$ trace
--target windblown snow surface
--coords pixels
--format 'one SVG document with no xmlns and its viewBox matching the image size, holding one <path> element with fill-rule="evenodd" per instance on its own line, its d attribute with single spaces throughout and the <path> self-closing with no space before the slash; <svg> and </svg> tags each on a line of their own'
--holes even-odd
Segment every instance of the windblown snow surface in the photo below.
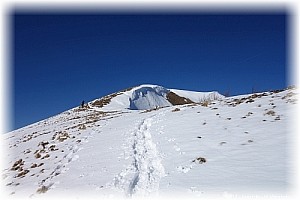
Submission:
<svg viewBox="0 0 300 200">
<path fill-rule="evenodd" d="M 296 90 L 292 89 L 231 97 L 211 101 L 207 104 L 197 103 L 173 106 L 165 99 L 166 89 L 150 85 L 132 89 L 114 97 L 108 105 L 102 107 L 92 106 L 72 109 L 50 118 L 14 131 L 1 136 L 5 142 L 6 148 L 2 178 L 8 198 L 65 198 L 69 199 L 110 198 L 149 198 L 168 197 L 174 199 L 208 197 L 227 197 L 233 194 L 270 195 L 287 195 L 290 185 L 290 173 L 292 161 L 289 156 L 292 130 L 288 124 L 293 123 L 293 116 L 296 104 Z M 172 90 L 177 94 L 189 98 L 195 102 L 199 100 L 199 93 L 177 90 Z"/>
</svg>

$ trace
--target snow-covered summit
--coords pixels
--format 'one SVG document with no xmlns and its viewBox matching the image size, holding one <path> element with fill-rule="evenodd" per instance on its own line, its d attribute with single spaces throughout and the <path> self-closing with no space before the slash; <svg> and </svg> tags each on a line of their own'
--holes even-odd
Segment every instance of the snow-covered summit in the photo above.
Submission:
<svg viewBox="0 0 300 200">
<path fill-rule="evenodd" d="M 205 101 L 210 101 L 224 98 L 225 97 L 217 92 L 197 92 L 184 90 L 172 89 L 168 89 L 164 87 L 157 85 L 148 84 L 145 84 L 123 90 L 119 92 L 111 94 L 96 100 L 92 101 L 90 105 L 93 106 L 103 107 L 106 110 L 120 110 L 124 109 L 139 110 L 144 110 L 175 105 L 180 105 L 190 103 L 199 103 Z"/>
</svg>

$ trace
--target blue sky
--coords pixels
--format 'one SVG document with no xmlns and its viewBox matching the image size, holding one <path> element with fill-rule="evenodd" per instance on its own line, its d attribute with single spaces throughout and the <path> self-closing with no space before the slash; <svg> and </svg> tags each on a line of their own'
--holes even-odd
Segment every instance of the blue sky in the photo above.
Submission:
<svg viewBox="0 0 300 200">
<path fill-rule="evenodd" d="M 14 116 L 12 130 L 49 117 L 79 105 L 82 100 L 89 101 L 131 86 L 147 83 L 162 85 L 168 88 L 173 88 L 200 91 L 210 91 L 214 90 L 224 93 L 228 91 L 232 95 L 250 93 L 252 89 L 259 91 L 283 88 L 287 86 L 288 54 L 288 17 L 285 12 L 268 13 L 215 13 L 147 14 L 87 13 L 69 13 L 65 15 L 61 13 L 36 14 L 28 12 L 14 11 L 10 17 L 12 35 L 10 43 L 12 47 L 13 89 L 14 100 L 13 109 Z"/>
</svg>

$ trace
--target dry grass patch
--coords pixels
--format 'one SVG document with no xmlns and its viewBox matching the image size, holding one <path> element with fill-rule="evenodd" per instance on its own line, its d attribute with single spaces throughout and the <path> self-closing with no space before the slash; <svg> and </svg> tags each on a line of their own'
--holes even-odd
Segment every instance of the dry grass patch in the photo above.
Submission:
<svg viewBox="0 0 300 200">
<path fill-rule="evenodd" d="M 232 102 L 227 102 L 228 104 L 229 105 L 234 107 L 240 104 L 245 102 L 246 103 L 253 103 L 254 101 L 254 99 L 259 98 L 261 98 L 263 96 L 268 96 L 268 93 L 267 93 L 263 92 L 265 93 L 261 93 L 257 94 L 257 93 L 247 96 L 249 97 L 245 97 L 238 99 L 233 99 Z"/>
<path fill-rule="evenodd" d="M 101 108 L 102 107 L 109 104 L 111 101 L 111 99 L 117 96 L 122 94 L 127 91 L 131 90 L 133 88 L 129 88 L 124 90 L 108 95 L 103 97 L 91 103 L 92 106 L 99 107 Z"/>
<path fill-rule="evenodd" d="M 36 153 L 35 156 L 36 160 L 37 159 L 41 158 L 41 154 L 40 153 Z"/>
<path fill-rule="evenodd" d="M 22 171 L 18 174 L 15 176 L 18 177 L 22 178 L 26 176 L 26 174 L 30 172 L 27 168 L 26 170 Z"/>
<path fill-rule="evenodd" d="M 96 100 L 91 104 L 96 107 L 100 107 L 100 108 L 104 106 L 105 105 L 109 104 L 111 100 L 113 97 L 111 96 L 104 96 L 106 97 L 102 97 L 101 99 Z"/>
<path fill-rule="evenodd" d="M 276 111 L 270 110 L 264 114 L 267 115 L 275 116 L 276 113 L 274 112 Z"/>
<path fill-rule="evenodd" d="M 86 128 L 87 127 L 83 124 L 80 124 L 78 128 L 80 130 L 85 130 Z"/>
<path fill-rule="evenodd" d="M 49 153 L 48 155 L 47 153 L 45 156 L 40 159 L 45 159 L 50 157 Z"/>
<path fill-rule="evenodd" d="M 124 93 L 125 92 L 132 90 L 135 87 L 130 87 L 128 88 L 115 93 L 113 93 L 109 95 L 103 97 L 91 103 L 92 106 L 101 107 L 102 107 L 110 103 L 112 98 L 113 98 Z"/>
<path fill-rule="evenodd" d="M 60 131 L 58 132 L 57 132 L 53 135 L 52 140 L 59 140 L 57 141 L 62 142 L 71 137 L 69 135 L 66 131 Z"/>
<path fill-rule="evenodd" d="M 126 89 L 119 91 L 119 93 L 123 93 L 131 90 L 135 87 L 136 87 L 135 85 L 134 87 L 130 87 Z"/>
<path fill-rule="evenodd" d="M 210 101 L 204 101 L 200 103 L 201 106 L 208 107 L 208 106 L 210 103 Z"/>
<path fill-rule="evenodd" d="M 35 163 L 33 164 L 32 164 L 30 168 L 35 168 L 39 166 Z"/>
<path fill-rule="evenodd" d="M 24 162 L 22 159 L 17 160 L 12 166 L 11 169 L 13 171 L 22 171 L 23 170 Z"/>
<path fill-rule="evenodd" d="M 37 190 L 36 193 L 40 194 L 45 193 L 47 192 L 49 188 L 45 186 L 43 186 Z"/>
</svg>

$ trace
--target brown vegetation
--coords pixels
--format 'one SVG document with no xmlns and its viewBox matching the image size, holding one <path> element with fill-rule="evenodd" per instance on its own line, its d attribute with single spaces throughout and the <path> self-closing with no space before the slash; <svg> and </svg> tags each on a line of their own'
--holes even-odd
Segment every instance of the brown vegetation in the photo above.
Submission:
<svg viewBox="0 0 300 200">
<path fill-rule="evenodd" d="M 271 110 L 270 110 L 264 114 L 268 115 L 275 116 L 275 111 Z"/>
<path fill-rule="evenodd" d="M 125 89 L 115 93 L 108 95 L 105 96 L 91 103 L 92 106 L 101 107 L 102 107 L 110 103 L 111 99 L 117 96 L 122 94 L 127 91 L 129 91 L 135 87 L 131 87 L 126 89 Z"/>
<path fill-rule="evenodd" d="M 30 168 L 35 168 L 39 166 L 35 163 L 33 164 L 32 164 Z"/>
<path fill-rule="evenodd" d="M 53 135 L 52 140 L 56 140 L 55 139 L 59 141 L 60 142 L 62 142 L 67 139 L 70 138 L 69 134 L 65 131 L 60 131 L 58 132 L 57 132 Z"/>
<path fill-rule="evenodd" d="M 202 102 L 201 101 L 200 105 L 205 107 L 209 107 L 208 106 L 210 103 L 211 102 L 207 100 Z"/>
<path fill-rule="evenodd" d="M 35 192 L 39 194 L 44 193 L 48 191 L 48 187 L 44 186 L 43 186 L 37 190 L 37 191 Z"/>
<path fill-rule="evenodd" d="M 24 161 L 21 159 L 20 159 L 16 161 L 13 165 L 11 169 L 13 171 L 18 171 L 16 170 L 21 171 L 22 171 L 23 168 L 21 167 L 24 165 Z"/>
<path fill-rule="evenodd" d="M 234 106 L 234 107 L 240 104 L 245 102 L 246 103 L 253 103 L 254 101 L 254 99 L 259 98 L 261 98 L 263 96 L 267 96 L 268 94 L 264 92 L 265 93 L 255 94 L 257 93 L 247 96 L 249 97 L 245 97 L 238 99 L 233 99 L 233 101 L 231 102 L 226 102 L 229 103 L 230 106 Z"/>
<path fill-rule="evenodd" d="M 27 170 L 21 171 L 18 175 L 17 173 L 16 177 L 21 177 L 21 178 L 25 177 L 26 174 L 29 173 L 29 170 L 25 169 Z"/>
<path fill-rule="evenodd" d="M 90 104 L 93 106 L 100 107 L 102 107 L 110 103 L 111 99 L 117 96 L 122 94 L 127 91 L 131 90 L 133 87 L 129 88 L 128 88 L 112 94 L 108 95 L 96 100 Z"/>
<path fill-rule="evenodd" d="M 178 105 L 189 104 L 194 103 L 194 102 L 187 98 L 186 98 L 179 96 L 173 92 L 169 92 L 167 95 L 167 100 L 173 105 Z"/>
<path fill-rule="evenodd" d="M 86 128 L 87 127 L 83 124 L 80 124 L 78 129 L 81 130 L 85 130 Z"/>
<path fill-rule="evenodd" d="M 35 158 L 38 158 L 36 159 L 41 158 L 41 154 L 40 153 L 36 153 L 38 154 L 35 154 Z"/>
<path fill-rule="evenodd" d="M 43 159 L 51 157 L 49 156 L 51 155 L 47 154 L 45 156 L 40 159 Z"/>
</svg>

